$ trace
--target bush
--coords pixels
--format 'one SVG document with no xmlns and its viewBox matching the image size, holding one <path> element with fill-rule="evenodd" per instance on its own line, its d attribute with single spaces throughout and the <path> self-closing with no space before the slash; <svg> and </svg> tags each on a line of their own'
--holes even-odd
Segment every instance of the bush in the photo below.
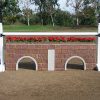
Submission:
<svg viewBox="0 0 100 100">
<path fill-rule="evenodd" d="M 73 20 L 70 14 L 67 12 L 59 10 L 57 10 L 55 16 L 55 24 L 61 26 L 72 26 L 73 22 Z"/>
</svg>

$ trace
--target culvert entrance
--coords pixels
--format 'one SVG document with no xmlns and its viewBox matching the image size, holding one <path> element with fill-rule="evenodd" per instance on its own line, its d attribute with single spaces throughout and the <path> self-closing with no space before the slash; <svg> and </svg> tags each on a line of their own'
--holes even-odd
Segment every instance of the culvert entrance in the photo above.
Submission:
<svg viewBox="0 0 100 100">
<path fill-rule="evenodd" d="M 83 58 L 76 56 L 72 56 L 74 57 L 70 57 L 67 61 L 65 65 L 65 70 L 70 69 L 75 69 L 82 70 L 86 70 L 86 64 Z"/>
<path fill-rule="evenodd" d="M 16 70 L 22 69 L 33 70 L 37 70 L 37 64 L 35 59 L 31 57 L 27 56 L 23 57 L 21 57 L 17 62 L 16 66 Z"/>
</svg>

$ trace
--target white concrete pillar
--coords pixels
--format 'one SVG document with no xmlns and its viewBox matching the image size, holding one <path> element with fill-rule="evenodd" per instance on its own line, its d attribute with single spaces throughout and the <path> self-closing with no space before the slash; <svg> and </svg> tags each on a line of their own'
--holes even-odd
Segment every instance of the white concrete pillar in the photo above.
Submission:
<svg viewBox="0 0 100 100">
<path fill-rule="evenodd" d="M 48 50 L 48 71 L 54 71 L 55 69 L 55 50 Z"/>
<path fill-rule="evenodd" d="M 4 72 L 5 70 L 4 57 L 4 45 L 3 36 L 0 36 L 0 72 Z M 3 34 L 3 27 L 1 22 L 0 25 L 0 35 Z"/>
<path fill-rule="evenodd" d="M 97 46 L 98 44 L 97 49 L 97 68 L 99 72 L 100 70 L 100 24 L 99 22 L 98 29 L 98 40 L 97 44 L 98 42 Z"/>
</svg>

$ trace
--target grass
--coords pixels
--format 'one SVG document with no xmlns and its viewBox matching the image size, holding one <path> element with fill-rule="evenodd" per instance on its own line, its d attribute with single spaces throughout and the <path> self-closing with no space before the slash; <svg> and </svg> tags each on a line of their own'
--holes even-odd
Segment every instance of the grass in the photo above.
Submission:
<svg viewBox="0 0 100 100">
<path fill-rule="evenodd" d="M 86 27 L 81 27 L 77 28 L 65 27 L 57 26 L 53 27 L 48 25 L 43 26 L 41 25 L 34 25 L 30 26 L 22 25 L 4 25 L 4 32 L 97 32 L 97 28 L 95 27 L 88 27 L 90 26 Z"/>
</svg>

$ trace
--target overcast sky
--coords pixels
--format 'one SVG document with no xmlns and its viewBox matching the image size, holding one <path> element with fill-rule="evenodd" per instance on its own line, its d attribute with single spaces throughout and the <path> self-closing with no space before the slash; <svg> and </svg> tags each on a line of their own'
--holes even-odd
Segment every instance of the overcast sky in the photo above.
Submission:
<svg viewBox="0 0 100 100">
<path fill-rule="evenodd" d="M 66 8 L 66 0 L 59 0 L 60 8 L 63 10 L 67 9 Z"/>
<path fill-rule="evenodd" d="M 72 13 L 75 11 L 71 8 L 73 7 L 67 7 L 66 4 L 66 0 L 59 0 L 60 8 L 65 11 L 70 11 L 68 12 Z"/>
<path fill-rule="evenodd" d="M 73 13 L 74 12 L 72 8 L 70 7 L 66 7 L 66 0 L 59 0 L 59 2 L 58 2 L 60 5 L 60 9 L 66 11 L 70 11 L 68 12 Z M 36 6 L 31 5 L 33 6 L 30 7 L 34 10 L 35 10 Z M 24 1 L 25 0 L 23 0 L 23 1 Z M 21 6 L 22 6 L 22 5 L 21 4 Z"/>
</svg>

